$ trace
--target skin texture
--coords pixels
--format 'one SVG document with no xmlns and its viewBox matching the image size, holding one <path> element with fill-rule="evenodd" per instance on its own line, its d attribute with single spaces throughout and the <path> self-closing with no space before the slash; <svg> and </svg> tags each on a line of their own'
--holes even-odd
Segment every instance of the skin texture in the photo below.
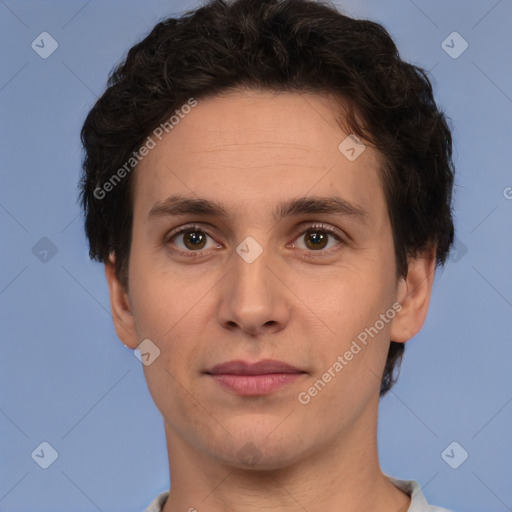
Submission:
<svg viewBox="0 0 512 512">
<path fill-rule="evenodd" d="M 204 99 L 142 160 L 135 172 L 134 218 L 129 266 L 129 290 L 124 289 L 115 276 L 113 258 L 105 265 L 115 326 L 120 339 L 133 350 L 147 337 L 160 348 L 160 356 L 144 369 L 149 390 L 164 418 L 172 487 L 164 512 L 194 509 L 210 511 L 373 510 L 396 512 L 407 510 L 410 499 L 384 476 L 379 467 L 377 445 L 377 422 L 380 382 L 390 341 L 405 342 L 419 331 L 426 317 L 435 270 L 435 248 L 422 252 L 410 261 L 407 279 L 396 277 L 392 233 L 379 174 L 380 156 L 369 145 L 355 161 L 349 161 L 337 148 L 346 135 L 335 120 L 340 108 L 328 96 L 243 90 Z M 307 372 L 293 383 L 265 396 L 240 396 L 224 389 L 203 371 L 219 363 L 237 359 L 253 362 L 268 358 L 283 361 Z M 298 402 L 297 395 L 312 386 L 348 349 L 358 334 L 374 324 L 397 300 L 403 307 L 306 406 Z M 352 216 L 327 213 L 291 215 L 279 220 L 271 212 L 280 201 L 312 197 L 340 197 L 368 212 L 365 223 Z M 155 204 L 175 194 L 221 202 L 228 215 L 224 218 L 196 214 L 147 216 Z M 195 222 L 208 235 L 200 257 L 182 256 L 195 250 L 187 236 L 168 237 L 177 227 Z M 241 258 L 235 248 L 250 235 L 264 250 L 251 264 Z M 319 223 L 338 229 L 322 249 L 311 243 L 311 234 L 325 231 L 310 226 Z M 250 467 L 238 455 L 244 447 L 256 456 Z"/>
</svg>

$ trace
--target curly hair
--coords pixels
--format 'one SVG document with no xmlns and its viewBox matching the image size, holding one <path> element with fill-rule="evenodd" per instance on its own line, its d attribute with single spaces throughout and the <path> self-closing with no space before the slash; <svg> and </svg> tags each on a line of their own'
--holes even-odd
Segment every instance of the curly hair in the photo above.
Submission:
<svg viewBox="0 0 512 512">
<path fill-rule="evenodd" d="M 393 237 L 397 276 L 407 276 L 408 260 L 425 247 L 436 247 L 436 266 L 445 264 L 454 236 L 451 201 L 454 176 L 451 133 L 445 117 L 435 104 L 431 82 L 423 69 L 401 60 L 397 48 L 387 31 L 375 22 L 347 17 L 327 3 L 311 0 L 214 0 L 178 18 L 167 18 L 157 24 L 144 39 L 130 49 L 125 59 L 110 74 L 106 89 L 88 114 L 81 131 L 84 154 L 80 193 L 91 258 L 105 263 L 112 252 L 115 256 L 116 274 L 124 286 L 128 287 L 128 266 L 132 229 L 133 173 L 129 173 L 104 195 L 97 192 L 133 155 L 152 131 L 192 97 L 198 99 L 241 88 L 275 91 L 307 92 L 333 95 L 349 107 L 345 122 L 350 132 L 369 141 L 381 154 L 383 163 L 380 171 Z M 391 341 L 380 389 L 381 397 L 395 384 L 405 344 Z"/>
</svg>

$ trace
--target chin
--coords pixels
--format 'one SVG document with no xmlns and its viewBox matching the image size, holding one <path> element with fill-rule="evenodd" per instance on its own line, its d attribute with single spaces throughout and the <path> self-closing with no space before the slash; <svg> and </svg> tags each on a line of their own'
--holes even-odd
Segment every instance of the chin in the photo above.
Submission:
<svg viewBox="0 0 512 512">
<path fill-rule="evenodd" d="M 254 471 L 266 471 L 284 469 L 300 459 L 301 454 L 296 447 L 302 445 L 299 439 L 293 439 L 292 434 L 285 439 L 269 436 L 267 431 L 239 437 L 235 439 L 230 439 L 229 446 L 225 446 L 225 450 L 218 452 L 218 445 L 214 456 L 221 459 L 223 463 L 231 467 Z"/>
</svg>

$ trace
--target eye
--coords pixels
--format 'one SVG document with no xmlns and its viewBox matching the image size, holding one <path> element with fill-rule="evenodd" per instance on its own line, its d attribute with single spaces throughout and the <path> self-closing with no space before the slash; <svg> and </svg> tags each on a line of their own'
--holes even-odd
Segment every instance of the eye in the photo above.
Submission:
<svg viewBox="0 0 512 512">
<path fill-rule="evenodd" d="M 174 245 L 182 252 L 199 252 L 218 247 L 220 247 L 219 244 L 214 243 L 212 238 L 204 230 L 197 226 L 193 225 L 189 225 L 183 227 L 176 231 L 170 234 L 165 243 Z M 208 237 L 212 240 L 208 246 Z"/>
<path fill-rule="evenodd" d="M 177 248 L 176 252 L 188 257 L 194 257 L 201 256 L 203 252 L 216 248 L 222 248 L 214 239 L 199 226 L 195 225 L 186 225 L 170 233 L 165 240 L 165 245 L 170 244 Z M 311 252 L 316 252 L 329 253 L 339 245 L 343 243 L 342 236 L 337 229 L 325 224 L 317 224 L 309 226 L 301 232 L 291 245 L 292 247 Z"/>
<path fill-rule="evenodd" d="M 334 247 L 342 243 L 341 236 L 338 235 L 336 229 L 324 224 L 315 224 L 317 225 L 310 226 L 304 231 L 300 235 L 291 246 L 310 251 L 317 251 L 330 252 L 329 249 L 333 249 L 333 244 L 329 245 L 333 240 L 337 240 L 338 243 L 334 244 Z M 322 251 L 327 248 L 328 250 Z"/>
</svg>

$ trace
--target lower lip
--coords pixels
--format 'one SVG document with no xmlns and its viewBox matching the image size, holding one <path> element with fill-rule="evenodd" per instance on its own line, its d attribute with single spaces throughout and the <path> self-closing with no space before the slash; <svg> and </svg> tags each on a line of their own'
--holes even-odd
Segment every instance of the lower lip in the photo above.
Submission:
<svg viewBox="0 0 512 512">
<path fill-rule="evenodd" d="M 274 373 L 276 374 L 252 375 L 243 375 L 223 374 L 211 375 L 219 384 L 241 395 L 254 396 L 267 394 L 282 388 L 292 383 L 305 374 L 303 373 Z"/>
</svg>

